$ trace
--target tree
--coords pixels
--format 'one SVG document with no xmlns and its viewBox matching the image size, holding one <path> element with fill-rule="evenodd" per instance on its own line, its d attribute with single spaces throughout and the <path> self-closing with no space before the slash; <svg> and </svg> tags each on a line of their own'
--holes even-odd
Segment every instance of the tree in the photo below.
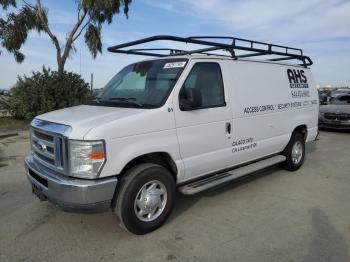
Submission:
<svg viewBox="0 0 350 262">
<path fill-rule="evenodd" d="M 56 57 L 59 75 L 63 74 L 66 61 L 70 54 L 75 50 L 74 43 L 84 32 L 84 40 L 93 58 L 97 56 L 98 53 L 102 53 L 101 30 L 104 23 L 111 24 L 115 15 L 119 14 L 122 7 L 124 14 L 128 17 L 129 6 L 132 0 L 75 0 L 77 17 L 74 25 L 68 33 L 63 45 L 50 27 L 48 14 L 49 12 L 48 8 L 42 7 L 41 0 L 37 0 L 33 3 L 30 3 L 26 0 L 21 0 L 21 5 L 19 8 L 16 0 L 0 0 L 0 5 L 3 9 L 8 11 L 5 18 L 0 18 L 0 43 L 3 48 L 14 55 L 16 61 L 20 63 L 24 60 L 25 56 L 20 50 L 22 46 L 25 42 L 30 31 L 44 32 L 49 36 L 56 50 Z"/>
<path fill-rule="evenodd" d="M 62 108 L 88 103 L 91 99 L 91 96 L 88 83 L 83 80 L 80 75 L 70 72 L 64 71 L 60 76 L 56 70 L 55 72 L 43 67 L 43 71 L 32 72 L 31 76 L 18 77 L 16 84 L 11 88 L 11 95 L 7 101 L 6 108 L 8 108 L 12 116 L 18 119 L 26 119 L 30 120 L 36 116 L 44 113 Z"/>
</svg>

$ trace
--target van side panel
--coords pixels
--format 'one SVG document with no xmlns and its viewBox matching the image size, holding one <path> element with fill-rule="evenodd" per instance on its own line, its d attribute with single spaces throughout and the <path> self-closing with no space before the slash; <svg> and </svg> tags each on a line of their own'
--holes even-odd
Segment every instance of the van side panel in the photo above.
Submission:
<svg viewBox="0 0 350 262">
<path fill-rule="evenodd" d="M 234 164 L 239 164 L 276 153 L 281 152 L 289 142 L 292 132 L 297 126 L 306 125 L 308 129 L 308 135 L 307 140 L 315 139 L 317 132 L 318 106 L 318 96 L 314 80 L 309 69 L 301 67 L 290 66 L 278 64 L 244 61 L 233 61 L 231 64 L 231 86 L 233 90 L 233 137 L 234 135 L 233 148 Z"/>
</svg>

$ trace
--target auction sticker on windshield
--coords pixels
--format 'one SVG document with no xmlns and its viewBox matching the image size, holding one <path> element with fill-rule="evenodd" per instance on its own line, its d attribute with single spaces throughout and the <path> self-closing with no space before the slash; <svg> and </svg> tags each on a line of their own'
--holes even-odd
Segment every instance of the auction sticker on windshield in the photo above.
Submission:
<svg viewBox="0 0 350 262">
<path fill-rule="evenodd" d="M 182 61 L 184 62 L 176 62 L 166 63 L 163 68 L 165 69 L 176 68 L 181 68 L 185 66 L 186 62 L 187 61 Z"/>
</svg>

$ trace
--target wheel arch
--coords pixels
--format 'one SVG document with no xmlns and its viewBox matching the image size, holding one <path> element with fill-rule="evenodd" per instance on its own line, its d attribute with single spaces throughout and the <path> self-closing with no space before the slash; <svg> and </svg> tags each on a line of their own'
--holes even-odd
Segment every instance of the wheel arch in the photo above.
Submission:
<svg viewBox="0 0 350 262">
<path fill-rule="evenodd" d="M 308 132 L 307 125 L 303 124 L 301 125 L 300 125 L 296 127 L 295 128 L 292 133 L 292 135 L 296 133 L 299 133 L 303 135 L 304 139 L 305 142 L 307 139 Z"/>
<path fill-rule="evenodd" d="M 154 152 L 141 155 L 136 157 L 131 160 L 123 167 L 121 173 L 120 171 L 120 176 L 123 176 L 128 170 L 137 165 L 143 163 L 150 163 L 157 164 L 166 168 L 172 175 L 174 179 L 175 183 L 177 182 L 178 168 L 175 162 L 169 153 L 160 151 L 158 152 Z"/>
</svg>

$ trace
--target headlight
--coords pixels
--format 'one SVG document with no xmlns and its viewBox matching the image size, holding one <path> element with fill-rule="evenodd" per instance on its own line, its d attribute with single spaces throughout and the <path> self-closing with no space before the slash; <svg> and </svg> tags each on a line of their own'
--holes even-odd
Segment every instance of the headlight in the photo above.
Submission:
<svg viewBox="0 0 350 262">
<path fill-rule="evenodd" d="M 74 177 L 87 178 L 89 179 L 97 177 L 106 159 L 104 143 L 103 141 L 89 141 L 69 140 L 69 153 L 70 171 L 70 175 Z"/>
</svg>

